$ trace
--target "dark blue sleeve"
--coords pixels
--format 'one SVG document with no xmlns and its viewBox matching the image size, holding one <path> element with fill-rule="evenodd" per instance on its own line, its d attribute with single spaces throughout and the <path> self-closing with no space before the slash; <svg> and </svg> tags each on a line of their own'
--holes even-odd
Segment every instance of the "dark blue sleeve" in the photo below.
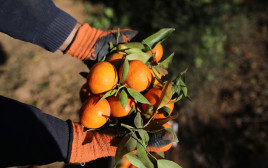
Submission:
<svg viewBox="0 0 268 168">
<path fill-rule="evenodd" d="M 32 106 L 25 104 L 19 102 L 2 96 L 0 96 L 0 151 L 1 155 L 0 160 L 0 167 L 11 166 L 34 165 L 38 165 L 47 164 L 58 161 L 66 161 L 68 158 L 69 134 L 72 129 L 70 125 L 65 121 L 59 119 L 49 115 L 42 112 L 38 109 Z"/>
<path fill-rule="evenodd" d="M 0 5 L 0 31 L 11 36 L 11 37 L 32 43 L 40 46 L 52 52 L 56 51 L 63 43 L 73 29 L 77 21 L 73 17 L 56 7 L 51 0 L 1 0 Z"/>
</svg>

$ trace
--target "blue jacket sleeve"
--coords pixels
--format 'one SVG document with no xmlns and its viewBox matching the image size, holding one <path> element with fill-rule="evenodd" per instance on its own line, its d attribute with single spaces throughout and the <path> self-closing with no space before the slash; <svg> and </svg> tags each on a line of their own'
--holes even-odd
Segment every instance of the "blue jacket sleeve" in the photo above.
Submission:
<svg viewBox="0 0 268 168">
<path fill-rule="evenodd" d="M 0 167 L 11 166 L 34 165 L 40 165 L 47 164 L 58 161 L 63 161 L 68 162 L 68 155 L 69 145 L 72 141 L 70 135 L 72 136 L 72 129 L 71 124 L 67 122 L 54 117 L 49 115 L 42 112 L 38 109 L 32 106 L 25 104 L 19 102 L 2 96 L 0 96 L 0 148 L 1 152 L 0 163 Z"/>
<path fill-rule="evenodd" d="M 0 31 L 11 36 L 11 37 L 32 43 L 40 46 L 52 52 L 56 51 L 63 43 L 73 29 L 77 21 L 73 17 L 56 7 L 51 0 L 1 0 L 0 7 Z"/>
</svg>

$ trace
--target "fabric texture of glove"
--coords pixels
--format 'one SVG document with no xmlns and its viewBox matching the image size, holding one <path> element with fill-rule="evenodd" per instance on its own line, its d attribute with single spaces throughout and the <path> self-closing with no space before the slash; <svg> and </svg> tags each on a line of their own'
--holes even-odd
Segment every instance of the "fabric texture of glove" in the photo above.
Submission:
<svg viewBox="0 0 268 168">
<path fill-rule="evenodd" d="M 77 163 L 88 162 L 99 158 L 111 156 L 115 156 L 117 147 L 123 136 L 127 134 L 128 130 L 121 128 L 107 128 L 100 131 L 89 131 L 83 132 L 84 129 L 81 124 L 69 121 L 72 126 L 73 130 L 71 130 L 70 136 L 71 142 L 70 140 L 69 155 L 69 163 Z M 174 137 L 172 133 L 163 129 L 162 131 L 155 133 L 149 135 L 150 139 L 148 143 L 148 151 L 155 152 L 162 152 L 166 151 L 170 149 L 172 145 Z"/>
<path fill-rule="evenodd" d="M 89 60 L 96 60 L 96 58 L 99 62 L 103 57 L 109 53 L 109 46 L 110 42 L 112 42 L 114 46 L 115 45 L 117 41 L 118 31 L 116 30 L 106 31 L 102 31 L 91 27 L 89 24 L 85 23 L 79 28 L 75 37 L 73 41 L 66 51 L 66 55 L 67 54 L 73 55 L 72 56 L 84 61 Z M 119 44 L 120 43 L 124 43 L 128 42 L 138 34 L 138 32 L 133 30 L 125 29 L 120 31 L 120 35 L 118 39 Z"/>
</svg>

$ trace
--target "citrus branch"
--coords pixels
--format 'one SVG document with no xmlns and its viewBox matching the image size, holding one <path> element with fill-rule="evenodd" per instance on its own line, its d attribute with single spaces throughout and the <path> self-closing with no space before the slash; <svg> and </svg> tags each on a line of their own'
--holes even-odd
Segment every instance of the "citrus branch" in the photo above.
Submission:
<svg viewBox="0 0 268 168">
<path fill-rule="evenodd" d="M 122 85 L 120 87 L 120 84 L 115 94 L 116 97 L 118 93 L 118 92 L 128 84 L 126 84 Z"/>
<path fill-rule="evenodd" d="M 156 114 L 158 114 L 158 109 L 150 118 L 144 126 L 144 128 L 149 125 L 149 124 Z"/>
</svg>

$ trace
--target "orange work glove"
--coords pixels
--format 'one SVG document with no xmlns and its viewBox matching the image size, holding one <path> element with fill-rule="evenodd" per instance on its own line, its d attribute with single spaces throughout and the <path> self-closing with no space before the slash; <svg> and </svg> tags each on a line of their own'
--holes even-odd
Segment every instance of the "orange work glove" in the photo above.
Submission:
<svg viewBox="0 0 268 168">
<path fill-rule="evenodd" d="M 78 123 L 72 122 L 73 131 L 71 131 L 71 139 L 70 144 L 71 146 L 69 150 L 69 163 L 78 163 L 89 162 L 95 160 L 99 158 L 111 156 L 115 156 L 118 144 L 125 134 L 129 133 L 126 129 L 122 128 L 107 128 L 100 131 L 88 131 L 84 132 L 83 130 L 84 128 Z M 162 152 L 166 151 L 170 149 L 172 145 L 174 137 L 172 133 L 163 129 L 162 131 L 149 135 L 150 139 L 148 143 L 148 150 L 152 152 Z"/>
<path fill-rule="evenodd" d="M 84 61 L 91 60 L 95 60 L 97 59 L 99 61 L 105 56 L 109 53 L 109 49 L 110 43 L 111 42 L 115 45 L 117 41 L 118 31 L 116 30 L 107 31 L 103 31 L 90 27 L 89 24 L 85 23 L 79 28 L 73 41 L 66 50 L 65 53 L 68 54 L 72 55 L 72 56 Z M 120 31 L 120 35 L 118 41 L 120 43 L 124 43 L 128 42 L 135 37 L 138 33 L 138 31 L 128 30 L 130 29 L 125 29 Z"/>
</svg>

